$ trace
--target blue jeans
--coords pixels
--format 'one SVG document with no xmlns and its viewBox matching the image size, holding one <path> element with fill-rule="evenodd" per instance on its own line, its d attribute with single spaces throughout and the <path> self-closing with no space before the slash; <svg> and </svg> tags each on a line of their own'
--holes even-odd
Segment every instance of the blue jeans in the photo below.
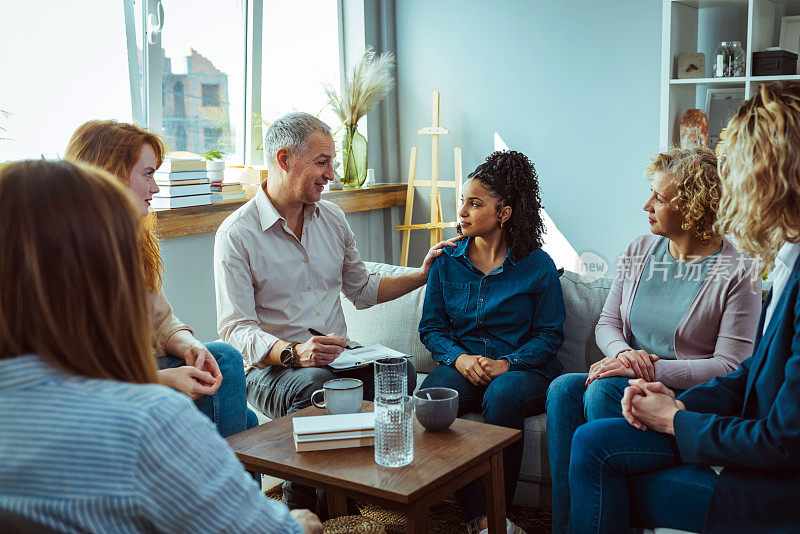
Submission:
<svg viewBox="0 0 800 534">
<path fill-rule="evenodd" d="M 568 479 L 568 473 L 570 462 L 570 449 L 574 433 L 581 424 L 598 419 L 621 417 L 621 408 L 620 401 L 624 390 L 628 383 L 628 378 L 610 377 L 593 381 L 587 388 L 584 384 L 589 374 L 583 373 L 570 373 L 559 376 L 551 383 L 547 393 L 546 407 L 547 419 L 547 441 L 552 483 L 552 533 L 567 533 L 570 507 L 570 487 Z"/>
<path fill-rule="evenodd" d="M 205 343 L 206 347 L 216 359 L 223 378 L 221 385 L 214 395 L 201 397 L 194 401 L 197 408 L 215 423 L 221 436 L 226 437 L 258 425 L 257 415 L 247 407 L 247 401 L 244 370 L 242 356 L 236 349 L 227 343 L 217 342 Z M 171 356 L 159 357 L 157 364 L 160 369 L 173 368 L 187 365 L 183 359 Z"/>
<path fill-rule="evenodd" d="M 576 431 L 572 441 L 572 458 L 569 468 L 569 479 L 571 490 L 570 533 L 626 532 L 631 526 L 652 528 L 658 526 L 700 532 L 704 524 L 717 478 L 716 473 L 707 466 L 683 465 L 674 437 L 648 430 L 643 432 L 632 427 L 622 418 L 592 421 L 582 426 Z"/>
<path fill-rule="evenodd" d="M 438 365 L 423 381 L 421 388 L 434 387 L 447 387 L 457 390 L 459 394 L 459 415 L 480 410 L 483 415 L 485 423 L 516 429 L 523 430 L 525 417 L 543 413 L 548 380 L 538 373 L 531 371 L 511 371 L 498 376 L 486 387 L 473 386 L 456 368 L 445 365 Z M 523 440 L 518 440 L 503 450 L 503 465 L 507 516 L 511 517 L 511 508 L 518 479 L 524 447 Z M 485 488 L 482 480 L 478 479 L 454 493 L 461 507 L 467 523 L 486 516 Z"/>
</svg>

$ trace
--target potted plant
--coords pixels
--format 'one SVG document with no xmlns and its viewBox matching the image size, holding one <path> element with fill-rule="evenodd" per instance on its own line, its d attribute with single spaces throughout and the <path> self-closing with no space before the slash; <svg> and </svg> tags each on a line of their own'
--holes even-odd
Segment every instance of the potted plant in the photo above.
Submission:
<svg viewBox="0 0 800 534">
<path fill-rule="evenodd" d="M 344 167 L 342 181 L 344 188 L 349 189 L 361 187 L 366 179 L 367 169 L 367 141 L 357 129 L 359 120 L 370 111 L 375 104 L 384 98 L 391 88 L 394 82 L 391 70 L 394 64 L 394 54 L 384 53 L 377 57 L 371 47 L 368 47 L 360 61 L 356 64 L 349 76 L 344 80 L 344 88 L 340 97 L 331 86 L 326 87 L 326 92 L 331 101 L 332 108 L 342 121 L 345 131 L 342 144 Z"/>
</svg>

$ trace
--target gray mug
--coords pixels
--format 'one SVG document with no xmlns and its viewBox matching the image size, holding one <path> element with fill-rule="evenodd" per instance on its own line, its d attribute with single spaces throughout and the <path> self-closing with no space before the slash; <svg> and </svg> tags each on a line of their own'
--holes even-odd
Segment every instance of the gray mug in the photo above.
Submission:
<svg viewBox="0 0 800 534">
<path fill-rule="evenodd" d="M 359 413 L 361 409 L 363 398 L 363 381 L 353 378 L 331 379 L 323 384 L 323 388 L 314 392 L 311 396 L 311 401 L 314 406 L 326 409 L 328 414 Z M 318 403 L 315 398 L 319 392 L 323 394 L 324 400 L 322 403 Z"/>
</svg>

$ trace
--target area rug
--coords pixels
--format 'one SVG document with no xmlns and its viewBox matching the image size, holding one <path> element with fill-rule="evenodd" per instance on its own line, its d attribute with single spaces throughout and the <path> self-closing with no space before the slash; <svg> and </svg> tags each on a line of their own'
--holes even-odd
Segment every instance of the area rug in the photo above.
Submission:
<svg viewBox="0 0 800 534">
<path fill-rule="evenodd" d="M 428 525 L 428 532 L 432 534 L 463 534 L 467 531 L 465 525 L 461 518 L 461 510 L 453 498 L 448 498 L 432 505 L 429 510 Z M 403 513 L 381 507 L 367 502 L 357 501 L 361 514 L 382 524 L 387 534 L 405 534 L 405 525 L 406 519 Z M 549 510 L 545 510 L 522 507 L 514 507 L 514 512 L 517 524 L 529 534 L 545 534 L 551 532 L 551 514 Z M 281 486 L 278 485 L 265 492 L 269 498 L 281 501 Z"/>
</svg>

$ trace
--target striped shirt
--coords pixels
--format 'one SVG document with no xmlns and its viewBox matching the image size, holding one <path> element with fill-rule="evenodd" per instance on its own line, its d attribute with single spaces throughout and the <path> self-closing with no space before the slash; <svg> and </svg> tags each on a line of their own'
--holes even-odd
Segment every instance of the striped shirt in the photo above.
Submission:
<svg viewBox="0 0 800 534">
<path fill-rule="evenodd" d="M 33 354 L 0 361 L 0 508 L 65 532 L 263 532 L 270 533 L 305 532 L 283 505 L 266 498 L 210 422 L 187 397 L 164 386 L 132 384 L 79 377 L 54 368 Z"/>
</svg>

